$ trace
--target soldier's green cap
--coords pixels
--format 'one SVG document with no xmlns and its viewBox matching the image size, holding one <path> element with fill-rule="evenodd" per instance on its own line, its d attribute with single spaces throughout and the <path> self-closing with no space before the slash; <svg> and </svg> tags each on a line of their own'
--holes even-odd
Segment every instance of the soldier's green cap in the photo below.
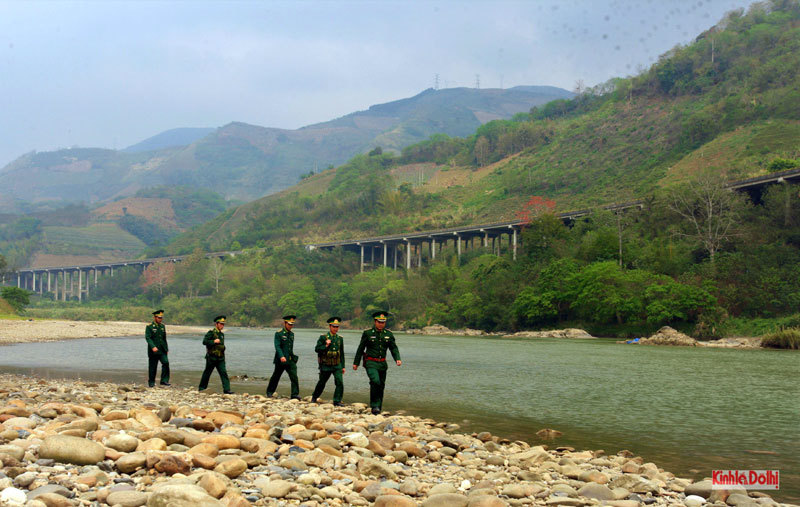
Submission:
<svg viewBox="0 0 800 507">
<path fill-rule="evenodd" d="M 225 315 L 221 315 L 214 318 L 214 320 L 215 323 L 222 322 L 220 323 L 225 323 L 226 316 Z"/>
<path fill-rule="evenodd" d="M 386 322 L 388 316 L 388 312 L 384 311 L 377 311 L 372 314 L 372 316 L 376 321 L 381 322 Z"/>
<path fill-rule="evenodd" d="M 287 315 L 283 316 L 283 320 L 288 323 L 293 324 L 294 324 L 296 319 L 296 315 L 288 314 L 290 315 Z"/>
<path fill-rule="evenodd" d="M 339 326 L 341 319 L 340 317 L 330 317 L 326 322 L 331 325 Z"/>
<path fill-rule="evenodd" d="M 151 313 L 155 316 L 163 316 L 164 312 L 164 310 L 162 309 L 160 309 L 153 312 Z"/>
</svg>

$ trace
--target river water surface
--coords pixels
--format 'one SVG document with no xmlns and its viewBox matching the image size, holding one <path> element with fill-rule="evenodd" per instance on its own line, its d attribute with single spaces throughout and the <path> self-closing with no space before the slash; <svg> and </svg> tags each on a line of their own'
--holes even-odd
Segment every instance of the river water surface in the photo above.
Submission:
<svg viewBox="0 0 800 507">
<path fill-rule="evenodd" d="M 610 340 L 520 339 L 410 335 L 396 334 L 403 361 L 401 368 L 390 364 L 384 408 L 460 424 L 463 431 L 485 431 L 514 440 L 605 450 L 609 455 L 625 448 L 678 475 L 699 478 L 709 476 L 714 469 L 780 469 L 782 490 L 772 496 L 798 504 L 800 496 L 800 354 L 793 351 L 750 350 L 619 345 Z M 0 371 L 47 376 L 146 383 L 146 345 L 142 336 L 21 344 L 0 347 Z M 274 330 L 225 329 L 228 374 L 267 378 L 272 372 Z M 173 384 L 196 386 L 204 364 L 204 350 L 199 336 L 169 336 Z M 295 353 L 301 357 L 298 366 L 302 397 L 310 394 L 316 382 L 316 359 L 313 349 L 320 330 L 295 330 Z M 361 333 L 343 331 L 348 368 L 345 378 L 345 402 L 368 401 L 368 380 L 362 368 L 353 373 L 350 364 Z M 234 391 L 264 393 L 265 380 L 232 381 Z M 555 441 L 541 441 L 535 433 L 542 428 L 555 428 L 564 434 Z M 288 395 L 288 377 L 284 374 L 278 392 Z M 222 391 L 216 371 L 209 388 Z M 332 378 L 322 398 L 329 400 L 333 389 Z"/>
</svg>

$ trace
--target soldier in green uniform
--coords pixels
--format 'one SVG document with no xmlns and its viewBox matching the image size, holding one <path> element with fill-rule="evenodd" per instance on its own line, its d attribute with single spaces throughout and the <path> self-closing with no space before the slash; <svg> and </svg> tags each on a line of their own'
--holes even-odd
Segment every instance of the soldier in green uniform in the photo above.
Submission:
<svg viewBox="0 0 800 507">
<path fill-rule="evenodd" d="M 287 315 L 283 317 L 283 328 L 275 333 L 274 338 L 275 353 L 274 360 L 274 370 L 267 387 L 266 394 L 269 397 L 273 395 L 276 389 L 281 376 L 284 371 L 288 373 L 291 384 L 291 399 L 299 399 L 299 383 L 297 375 L 297 362 L 299 358 L 293 353 L 294 335 L 292 329 L 296 320 L 296 315 Z"/>
<path fill-rule="evenodd" d="M 166 386 L 170 386 L 169 380 L 170 374 L 168 355 L 168 347 L 165 327 L 163 323 L 163 318 L 164 310 L 159 309 L 153 312 L 153 322 L 146 326 L 145 337 L 148 348 L 148 358 L 149 362 L 148 377 L 148 385 L 154 388 L 158 363 L 161 362 L 162 366 L 160 384 Z"/>
<path fill-rule="evenodd" d="M 377 414 L 381 413 L 387 371 L 386 356 L 387 349 L 391 351 L 392 356 L 399 367 L 402 363 L 393 333 L 386 328 L 387 312 L 380 311 L 373 313 L 374 326 L 364 331 L 354 358 L 353 369 L 357 370 L 363 355 L 363 363 L 370 382 L 370 404 L 372 413 Z"/>
<path fill-rule="evenodd" d="M 316 345 L 315 350 L 318 355 L 319 369 L 319 380 L 313 392 L 311 401 L 316 402 L 318 397 L 321 395 L 330 376 L 334 375 L 335 387 L 333 402 L 333 406 L 342 406 L 343 388 L 343 375 L 345 372 L 345 362 L 343 342 L 342 338 L 338 333 L 341 318 L 337 317 L 332 317 L 326 321 L 329 325 L 329 333 L 320 336 Z"/>
<path fill-rule="evenodd" d="M 207 348 L 205 368 L 202 375 L 199 387 L 199 392 L 207 389 L 212 370 L 217 369 L 221 379 L 224 394 L 232 394 L 229 378 L 226 370 L 225 355 L 224 334 L 222 330 L 224 328 L 226 316 L 222 315 L 214 318 L 215 328 L 207 332 L 203 340 L 203 344 Z"/>
</svg>

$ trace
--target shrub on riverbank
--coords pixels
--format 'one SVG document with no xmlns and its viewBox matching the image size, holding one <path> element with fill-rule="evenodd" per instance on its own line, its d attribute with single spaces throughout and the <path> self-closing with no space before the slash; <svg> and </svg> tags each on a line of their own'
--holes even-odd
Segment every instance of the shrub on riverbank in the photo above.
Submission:
<svg viewBox="0 0 800 507">
<path fill-rule="evenodd" d="M 767 348 L 792 349 L 796 350 L 800 349 L 800 328 L 787 328 L 763 336 L 761 342 L 761 346 Z"/>
</svg>

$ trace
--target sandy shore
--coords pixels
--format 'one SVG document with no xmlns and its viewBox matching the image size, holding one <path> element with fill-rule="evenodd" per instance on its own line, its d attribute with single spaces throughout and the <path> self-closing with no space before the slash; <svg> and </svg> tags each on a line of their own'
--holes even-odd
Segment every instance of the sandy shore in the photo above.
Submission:
<svg viewBox="0 0 800 507">
<path fill-rule="evenodd" d="M 181 388 L 146 388 L 135 385 L 47 379 L 0 374 L 0 459 L 5 467 L 0 474 L 0 504 L 33 507 L 107 505 L 171 507 L 306 505 L 310 506 L 375 505 L 386 507 L 497 507 L 523 505 L 588 507 L 598 506 L 627 507 L 676 505 L 765 507 L 780 505 L 760 491 L 712 490 L 710 479 L 696 482 L 678 477 L 624 450 L 615 455 L 563 447 L 532 446 L 486 433 L 460 434 L 459 426 L 403 414 L 369 414 L 365 404 L 353 403 L 343 407 L 245 394 L 225 396 Z"/>
<path fill-rule="evenodd" d="M 146 323 L 142 322 L 106 321 L 77 321 L 55 320 L 0 320 L 0 344 L 55 341 L 99 337 L 143 336 Z M 209 328 L 198 326 L 189 326 L 167 325 L 167 335 L 178 334 L 204 334 Z"/>
</svg>

